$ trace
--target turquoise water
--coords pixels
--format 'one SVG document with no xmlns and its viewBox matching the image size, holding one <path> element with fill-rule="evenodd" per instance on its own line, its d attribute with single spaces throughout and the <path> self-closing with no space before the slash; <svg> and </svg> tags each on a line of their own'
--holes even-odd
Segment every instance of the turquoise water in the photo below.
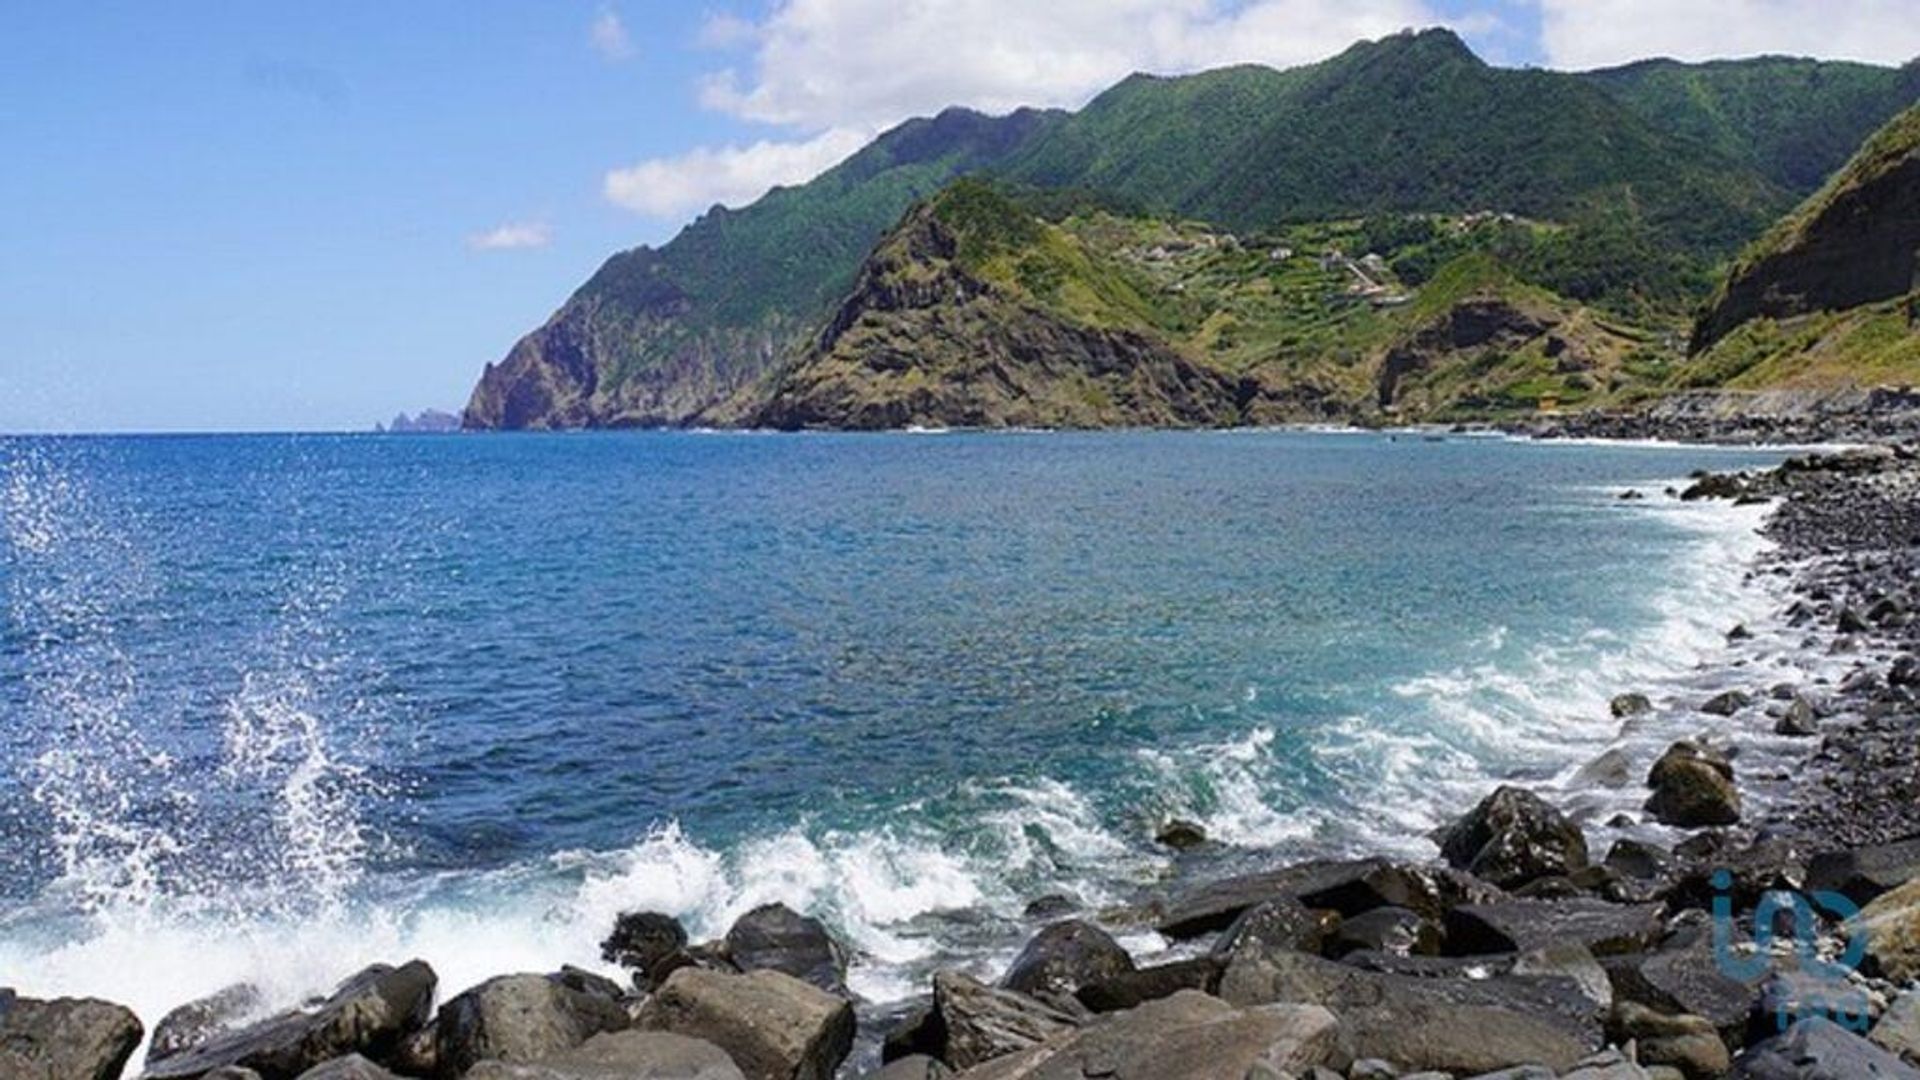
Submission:
<svg viewBox="0 0 1920 1080">
<path fill-rule="evenodd" d="M 454 989 L 490 974 L 598 962 L 594 945 L 618 909 L 656 906 L 713 933 L 750 905 L 777 897 L 832 921 L 858 950 L 853 986 L 876 1001 L 907 993 L 930 964 L 992 962 L 1020 940 L 1025 901 L 1058 890 L 1096 905 L 1136 901 L 1182 867 L 1150 840 L 1166 816 L 1194 817 L 1223 843 L 1205 870 L 1334 850 L 1432 851 L 1422 833 L 1505 776 L 1550 781 L 1619 735 L 1604 706 L 1610 693 L 1684 675 L 1763 594 L 1740 587 L 1759 511 L 1616 499 L 1624 486 L 1657 490 L 1693 469 L 1773 461 L 1770 453 L 1334 433 L 1253 432 L 842 436 L 639 434 L 474 437 L 274 436 L 0 440 L 0 599 L 0 981 L 34 993 L 96 992 L 153 1011 L 244 977 L 290 999 L 368 961 L 426 955 Z"/>
</svg>

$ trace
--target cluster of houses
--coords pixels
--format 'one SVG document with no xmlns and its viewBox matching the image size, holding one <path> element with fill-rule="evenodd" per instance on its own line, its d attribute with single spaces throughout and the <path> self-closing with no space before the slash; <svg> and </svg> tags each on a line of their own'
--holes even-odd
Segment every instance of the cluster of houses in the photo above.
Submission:
<svg viewBox="0 0 1920 1080">
<path fill-rule="evenodd" d="M 1376 307 L 1390 307 L 1410 302 L 1410 295 L 1392 288 L 1385 283 L 1388 267 L 1384 258 L 1376 253 L 1368 253 L 1355 260 L 1336 248 L 1330 248 L 1319 258 L 1319 266 L 1324 271 L 1335 272 L 1344 270 L 1353 278 L 1346 290 L 1349 295 L 1365 299 Z"/>
</svg>

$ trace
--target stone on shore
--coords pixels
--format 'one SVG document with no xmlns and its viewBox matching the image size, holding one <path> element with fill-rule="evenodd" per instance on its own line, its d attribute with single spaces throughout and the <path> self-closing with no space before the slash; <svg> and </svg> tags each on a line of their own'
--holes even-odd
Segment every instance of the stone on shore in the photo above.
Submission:
<svg viewBox="0 0 1920 1080">
<path fill-rule="evenodd" d="M 628 1014 L 618 1003 L 572 988 L 550 975 L 523 974 L 497 977 L 463 993 L 442 1005 L 435 1022 L 435 1058 L 442 1075 L 460 1076 L 481 1061 L 494 1060 L 512 1063 L 533 1062 L 573 1049 L 598 1033 L 622 1030 L 628 1026 Z"/>
<path fill-rule="evenodd" d="M 1910 990 L 1893 1001 L 1871 1030 L 1869 1037 L 1874 1043 L 1912 1062 L 1920 1062 L 1920 990 Z"/>
<path fill-rule="evenodd" d="M 1195 990 L 1207 993 L 1216 991 L 1226 963 L 1225 956 L 1206 955 L 1128 971 L 1081 986 L 1075 996 L 1082 1006 L 1095 1013 L 1114 1012 L 1134 1008 L 1146 1002 L 1170 996 L 1179 990 Z"/>
<path fill-rule="evenodd" d="M 955 1074 L 946 1065 L 934 1058 L 923 1055 L 914 1055 L 890 1062 L 875 1072 L 867 1074 L 863 1080 L 945 1080 Z"/>
<path fill-rule="evenodd" d="M 1920 877 L 1920 838 L 1887 844 L 1829 852 L 1817 855 L 1808 863 L 1806 884 L 1809 889 L 1838 891 L 1857 904 L 1865 904 Z"/>
<path fill-rule="evenodd" d="M 1638 693 L 1623 693 L 1612 698 L 1609 704 L 1611 715 L 1616 719 L 1624 720 L 1653 712 L 1653 704 L 1646 694 Z"/>
<path fill-rule="evenodd" d="M 961 1071 L 987 1061 L 1033 1047 L 1079 1027 L 1080 1018 L 1012 990 L 990 987 L 959 972 L 941 971 L 934 976 L 932 1008 L 924 1025 L 921 1048 Z"/>
<path fill-rule="evenodd" d="M 117 1080 L 145 1033 L 137 1017 L 125 1007 L 93 999 L 38 1000 L 16 996 L 12 991 L 0 990 L 0 1077 L 30 1080 Z"/>
<path fill-rule="evenodd" d="M 1501 888 L 1516 888 L 1539 878 L 1567 874 L 1588 865 L 1587 847 L 1581 830 L 1560 811 L 1533 792 L 1515 786 L 1502 786 L 1444 832 L 1440 839 L 1443 857 L 1451 864 Z"/>
<path fill-rule="evenodd" d="M 746 1080 L 742 1072 L 727 1054 L 709 1042 L 669 1032 L 624 1031 L 598 1034 L 578 1047 L 532 1063 L 482 1062 L 465 1074 L 465 1080 Z"/>
<path fill-rule="evenodd" d="M 317 1066 L 301 1074 L 297 1080 L 401 1080 L 396 1074 L 355 1053 Z"/>
<path fill-rule="evenodd" d="M 1860 912 L 1857 923 L 1866 935 L 1865 949 L 1868 962 L 1881 976 L 1897 983 L 1905 983 L 1920 979 L 1920 879 L 1916 879 L 1875 899 Z"/>
<path fill-rule="evenodd" d="M 1209 954 L 1223 961 L 1241 951 L 1281 950 L 1320 953 L 1339 920 L 1337 913 L 1309 908 L 1292 896 L 1262 902 L 1243 911 L 1213 944 Z"/>
<path fill-rule="evenodd" d="M 1318 1067 L 1344 1068 L 1351 1056 L 1344 1046 L 1342 1025 L 1328 1010 L 1316 1006 L 1288 1004 L 1239 1009 L 1196 991 L 1185 991 L 1108 1017 L 1045 1043 L 961 1073 L 962 1080 L 1169 1080 L 1207 1080 L 1298 1076 Z"/>
<path fill-rule="evenodd" d="M 1173 819 L 1162 826 L 1156 833 L 1156 842 L 1173 850 L 1184 851 L 1204 846 L 1208 841 L 1208 835 L 1204 827 L 1197 823 L 1183 819 Z"/>
<path fill-rule="evenodd" d="M 622 967 L 649 974 L 664 961 L 687 947 L 690 938 L 680 922 L 671 916 L 656 912 L 626 912 L 618 915 L 613 931 L 601 944 L 602 959 Z"/>
<path fill-rule="evenodd" d="M 1546 900 L 1516 898 L 1485 905 L 1464 905 L 1448 912 L 1446 928 L 1449 951 L 1456 955 L 1529 951 L 1556 945 L 1580 944 L 1598 956 L 1640 951 L 1652 945 L 1663 934 L 1662 904 L 1623 905 L 1585 898 Z"/>
<path fill-rule="evenodd" d="M 150 1064 L 202 1044 L 230 1029 L 246 1017 L 261 1010 L 264 1003 L 257 988 L 249 984 L 236 984 L 171 1010 L 155 1025 L 145 1059 Z"/>
<path fill-rule="evenodd" d="M 782 904 L 774 903 L 755 908 L 739 918 L 725 936 L 725 955 L 741 972 L 777 971 L 829 992 L 846 996 L 847 953 L 819 920 L 799 914 Z"/>
<path fill-rule="evenodd" d="M 252 1069 L 265 1080 L 293 1080 L 318 1065 L 356 1053 L 375 1061 L 385 1060 L 413 1033 L 425 1025 L 431 1012 L 437 980 L 432 968 L 417 960 L 396 968 L 378 964 L 351 977 L 318 1006 L 286 1012 L 252 1025 L 224 1031 L 203 1043 L 149 1064 L 145 1074 L 149 1080 L 189 1080 L 202 1077 L 225 1065 Z"/>
<path fill-rule="evenodd" d="M 1731 765 L 1724 755 L 1690 740 L 1682 740 L 1673 744 L 1650 770 L 1647 782 L 1653 793 L 1645 805 L 1648 812 L 1663 823 L 1685 828 L 1734 824 L 1741 818 L 1741 798 L 1733 782 Z"/>
<path fill-rule="evenodd" d="M 1184 895 L 1172 904 L 1156 929 L 1170 938 L 1187 939 L 1227 928 L 1246 911 L 1264 902 L 1292 900 L 1309 909 L 1332 911 L 1348 918 L 1381 906 L 1405 907 L 1436 921 L 1452 905 L 1499 896 L 1499 890 L 1470 876 L 1444 867 L 1414 865 L 1376 858 L 1356 860 L 1318 860 L 1208 883 Z"/>
<path fill-rule="evenodd" d="M 1602 961 L 1613 984 L 1616 1001 L 1634 1002 L 1662 1013 L 1696 1015 L 1709 1021 L 1729 1047 L 1743 1044 L 1748 1025 L 1759 998 L 1758 979 L 1750 982 L 1728 975 L 1716 961 L 1705 933 L 1680 935 L 1656 951 L 1610 957 Z"/>
<path fill-rule="evenodd" d="M 1013 962 L 999 984 L 1004 988 L 1043 999 L 1055 996 L 1072 996 L 1083 986 L 1133 971 L 1135 966 L 1130 954 L 1103 930 L 1082 920 L 1066 920 L 1047 927 L 1030 940 Z"/>
<path fill-rule="evenodd" d="M 1383 1058 L 1409 1070 L 1431 1069 L 1470 1075 L 1536 1063 L 1566 1070 L 1600 1043 L 1602 1010 L 1572 979 L 1544 976 L 1498 976 L 1486 978 L 1418 977 L 1376 973 L 1310 955 L 1281 953 L 1231 963 L 1222 978 L 1219 996 L 1230 1004 L 1246 1007 L 1267 1004 L 1310 1004 L 1324 1006 L 1342 1019 L 1357 1057 Z"/>
<path fill-rule="evenodd" d="M 1738 1080 L 1920 1080 L 1920 1071 L 1864 1038 L 1826 1020 L 1812 1019 L 1794 1023 L 1787 1031 L 1748 1047 L 1736 1060 L 1732 1076 Z"/>
<path fill-rule="evenodd" d="M 1699 707 L 1699 712 L 1722 717 L 1730 717 L 1752 704 L 1752 697 L 1742 690 L 1728 690 L 1709 699 Z"/>
<path fill-rule="evenodd" d="M 1665 1014 L 1633 1002 L 1622 1002 L 1616 1005 L 1608 1020 L 1608 1035 L 1615 1043 L 1623 1045 L 1631 1040 L 1637 1047 L 1639 1064 L 1651 1066 L 1669 1066 L 1679 1071 L 1689 1080 L 1711 1080 L 1725 1075 L 1731 1069 L 1731 1055 L 1714 1025 L 1705 1018 L 1683 1014 Z"/>
<path fill-rule="evenodd" d="M 854 1011 L 846 999 L 779 971 L 763 969 L 736 975 L 685 967 L 674 974 L 641 1008 L 634 1025 L 641 1030 L 670 1032 L 709 1042 L 726 1052 L 748 1080 L 830 1080 L 851 1050 L 855 1031 Z"/>
</svg>

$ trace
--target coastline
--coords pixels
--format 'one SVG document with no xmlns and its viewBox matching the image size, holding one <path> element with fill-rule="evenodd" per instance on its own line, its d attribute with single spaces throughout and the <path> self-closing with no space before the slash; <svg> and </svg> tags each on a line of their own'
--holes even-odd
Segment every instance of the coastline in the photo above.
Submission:
<svg viewBox="0 0 1920 1080">
<path fill-rule="evenodd" d="M 1654 933 L 1644 921 L 1634 937 L 1640 951 L 1611 952 L 1617 942 L 1587 943 L 1588 959 L 1598 964 L 1622 956 L 1659 956 L 1667 943 L 1685 936 L 1684 952 L 1698 945 L 1682 915 L 1703 910 L 1697 902 L 1706 896 L 1699 886 L 1702 868 L 1716 857 L 1730 862 L 1758 853 L 1775 861 L 1755 867 L 1739 888 L 1755 893 L 1776 886 L 1797 888 L 1807 883 L 1804 864 L 1819 851 L 1820 829 L 1834 829 L 1831 819 L 1816 826 L 1803 808 L 1824 805 L 1814 795 L 1838 791 L 1860 807 L 1844 820 L 1861 827 L 1884 820 L 1884 807 L 1870 797 L 1891 791 L 1885 779 L 1913 761 L 1877 755 L 1849 767 L 1847 756 L 1856 728 L 1850 717 L 1858 711 L 1865 736 L 1899 749 L 1899 716 L 1889 707 L 1900 702 L 1886 699 L 1871 681 L 1858 682 L 1850 689 L 1831 673 L 1808 673 L 1808 682 L 1823 693 L 1817 709 L 1834 727 L 1818 745 L 1800 741 L 1814 760 L 1829 754 L 1835 767 L 1803 773 L 1776 764 L 1750 774 L 1750 756 L 1743 752 L 1729 753 L 1743 790 L 1777 789 L 1784 800 L 1758 820 L 1736 826 L 1711 844 L 1685 841 L 1666 854 L 1672 861 L 1653 882 L 1630 877 L 1595 850 L 1589 870 L 1609 872 L 1581 878 L 1580 872 L 1543 874 L 1503 893 L 1487 892 L 1468 869 L 1401 863 L 1385 856 L 1309 863 L 1316 888 L 1308 890 L 1268 874 L 1241 895 L 1264 898 L 1234 912 L 1235 920 L 1258 907 L 1287 900 L 1307 911 L 1341 911 L 1341 927 L 1289 937 L 1288 957 L 1308 957 L 1389 980 L 1366 988 L 1369 993 L 1384 985 L 1406 991 L 1407 985 L 1390 980 L 1419 979 L 1449 990 L 1457 983 L 1490 981 L 1463 975 L 1457 951 L 1423 938 L 1423 934 L 1443 940 L 1458 928 L 1458 909 L 1503 902 L 1509 896 L 1531 903 L 1572 905 L 1570 912 L 1591 901 L 1626 910 L 1683 895 L 1685 906 L 1666 915 L 1674 923 Z M 1834 460 L 1878 463 L 1871 472 L 1861 465 L 1800 467 L 1713 486 L 1717 496 L 1741 501 L 1770 495 L 1781 499 L 1780 508 L 1771 513 L 1768 531 L 1777 546 L 1748 571 L 1748 576 L 1784 579 L 1796 594 L 1809 600 L 1808 611 L 1783 613 L 1782 624 L 1813 637 L 1815 625 L 1838 620 L 1842 610 L 1860 609 L 1862 616 L 1879 598 L 1910 564 L 1898 558 L 1864 560 L 1862 555 L 1901 537 L 1873 526 L 1884 519 L 1850 489 L 1875 486 L 1865 478 L 1895 476 L 1906 486 L 1879 494 L 1897 505 L 1910 505 L 1916 471 L 1911 456 L 1873 451 L 1848 453 Z M 1095 1016 L 1132 1014 L 1110 1006 L 1172 1000 L 1180 988 L 1211 990 L 1210 997 L 1223 993 L 1221 983 L 1236 962 L 1233 946 L 1223 953 L 1209 938 L 1221 929 L 1217 926 L 1137 971 L 1130 956 L 1124 968 L 1112 953 L 1084 941 L 1052 942 L 1044 931 L 1036 941 L 1045 943 L 1037 963 L 1048 971 L 1067 970 L 1070 975 L 1056 981 L 1052 976 L 1009 997 L 1001 990 L 983 997 L 949 977 L 944 999 L 937 982 L 935 1016 L 950 1008 L 958 1016 L 966 1009 L 1013 1009 L 1016 1015 L 1047 1021 L 1033 1026 L 1047 1035 L 1030 1045 L 1009 1049 L 1005 1057 L 1015 1057 L 1064 1042 L 1091 1037 L 1088 1032 L 1124 1029 L 1128 1020 L 1093 1022 Z M 793 970 L 788 974 L 819 974 L 823 952 L 830 970 L 838 954 L 838 975 L 821 981 L 844 990 L 845 956 L 818 924 L 799 916 L 799 924 L 776 914 L 776 938 L 785 943 L 771 966 L 754 968 L 742 962 L 741 950 L 732 947 L 734 935 L 708 946 L 679 945 L 667 972 L 647 971 L 644 985 L 655 985 L 681 966 L 739 977 L 742 970 Z M 1087 925 L 1100 935 L 1167 926 L 1167 908 L 1177 909 L 1194 895 L 1235 888 L 1233 880 L 1178 879 L 1160 911 L 1150 907 L 1080 914 L 1092 923 L 1065 922 L 1056 925 Z M 927 1023 L 905 1016 L 907 1037 L 901 1036 L 899 1009 L 887 1009 L 862 1015 L 856 1039 L 871 1048 L 891 1036 L 893 1057 L 908 1049 L 929 1049 L 952 1055 L 952 1019 L 945 1034 L 926 1035 Z M 1301 996 L 1329 998 L 1326 1007 L 1348 1037 L 1357 1033 L 1349 1028 L 1387 1024 L 1391 1018 L 1359 1014 L 1363 1009 L 1333 1007 L 1346 999 L 1327 987 L 1328 970 L 1310 965 L 1303 969 L 1286 968 L 1288 981 L 1279 998 L 1294 1007 Z M 576 971 L 547 981 L 573 994 L 616 1001 L 630 1020 L 663 1032 L 675 1029 L 628 989 Z M 1768 742 L 1765 730 L 1777 719 L 1769 712 L 1784 702 L 1770 700 L 1771 686 L 1756 686 L 1755 701 L 1732 716 L 1722 733 L 1734 739 L 1730 750 L 1743 750 L 1740 741 Z M 1885 628 L 1875 621 L 1854 632 L 1857 652 L 1839 654 L 1867 660 L 1883 671 L 1892 661 L 1892 642 L 1912 640 L 1881 631 L 1904 631 L 1913 623 L 1902 621 Z M 1777 657 L 1745 655 L 1731 645 L 1723 675 L 1748 680 L 1755 667 Z M 422 1013 L 408 1037 L 417 1044 L 419 1031 L 430 1031 L 434 1052 L 451 1038 L 446 1030 L 451 1002 L 430 1025 Z M 1617 1044 L 1612 1011 L 1585 1017 L 1574 1027 Z M 1244 976 L 1226 999 L 1237 1010 L 1274 1007 L 1251 1000 L 1262 992 L 1248 991 Z M 1273 968 L 1273 954 L 1248 946 L 1238 960 L 1246 971 Z M 439 1064 L 419 1072 L 420 1061 L 391 1057 L 386 1061 L 403 1075 L 442 1075 Z M 1507 962 L 1493 965 L 1491 980 L 1563 977 L 1515 974 Z M 586 1007 L 570 995 L 557 995 L 550 1006 L 570 1014 Z M 1519 1017 L 1536 1017 L 1515 999 L 1499 1005 L 1475 1004 L 1473 1008 L 1502 1008 Z M 837 1043 L 842 1021 L 836 1018 L 824 1023 L 832 1038 L 815 1049 L 825 1053 Z M 1036 912 L 1035 926 L 1070 912 L 1043 904 Z M 1636 775 L 1608 787 L 1608 791 L 1645 792 Z M 1246 927 L 1237 936 L 1230 927 L 1221 936 L 1238 946 L 1248 942 Z M 1723 1025 L 1715 1024 L 1728 1051 L 1737 1050 Z M 1880 841 L 1882 833 L 1857 832 L 1862 842 Z M 1300 866 L 1278 868 L 1274 874 L 1299 876 Z M 1614 994 L 1621 994 L 1621 981 L 1606 971 Z M 1786 834 L 1798 844 L 1787 851 L 1777 841 Z M 1835 522 L 1852 521 L 1856 527 L 1834 533 Z M 981 1076 L 1026 1076 L 1024 1072 L 999 1073 L 990 1069 Z M 1534 950 L 1515 949 L 1507 961 L 1516 961 Z M 1037 946 L 1031 945 L 1013 965 L 1017 970 Z M 885 1075 L 940 1075 L 929 1068 L 921 1073 L 892 1072 Z M 786 954 L 797 948 L 808 957 L 803 963 Z M 1337 960 L 1324 953 L 1354 946 Z M 244 1036 L 254 1030 L 243 1025 L 228 1036 Z M 1578 807 L 1562 806 L 1557 809 L 1579 818 Z M 1067 958 L 1057 963 L 1049 959 L 1057 949 Z M 1617 763 L 1610 767 L 1615 778 L 1623 774 Z M 1635 693 L 1635 687 L 1621 686 L 1620 694 Z M 1314 949 L 1296 948 L 1311 938 Z M 1566 786 L 1573 786 L 1574 776 L 1562 776 Z M 1621 723 L 1630 727 L 1635 716 L 1625 716 Z M 722 984 L 718 993 L 738 989 Z M 1030 1011 L 1033 1004 L 1052 1013 Z M 243 1012 L 230 1019 L 252 1019 Z M 1696 831 L 1692 838 L 1716 834 Z M 409 1053 L 427 1053 L 416 1045 Z M 462 994 L 468 1005 L 478 1000 Z M 1743 636 L 1736 645 L 1756 639 Z M 1098 954 L 1089 967 L 1088 954 Z M 1819 590 L 1829 595 L 1811 598 Z M 1842 487 L 1851 493 L 1833 494 Z"/>
</svg>

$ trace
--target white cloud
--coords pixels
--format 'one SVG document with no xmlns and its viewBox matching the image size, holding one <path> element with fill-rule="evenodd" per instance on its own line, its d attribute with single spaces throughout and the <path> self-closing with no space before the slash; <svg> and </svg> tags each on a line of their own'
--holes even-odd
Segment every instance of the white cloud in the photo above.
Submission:
<svg viewBox="0 0 1920 1080">
<path fill-rule="evenodd" d="M 1920 7 L 1912 0 L 1541 0 L 1543 48 L 1550 66 L 1578 69 L 1612 65 L 1654 56 L 1699 60 L 1771 53 L 1898 64 L 1920 55 Z"/>
<path fill-rule="evenodd" d="M 612 203 L 650 216 L 671 218 L 702 210 L 714 204 L 737 206 L 753 201 L 774 186 L 801 183 L 816 176 L 863 146 L 875 134 L 871 128 L 835 127 L 809 139 L 794 141 L 763 140 L 744 147 L 700 148 L 681 155 L 654 159 L 609 172 L 604 179 L 603 192 Z"/>
<path fill-rule="evenodd" d="M 1361 39 L 1440 21 L 1425 0 L 1023 0 L 782 0 L 753 29 L 758 42 L 749 70 L 719 72 L 704 85 L 704 103 L 742 118 L 815 130 L 838 126 L 880 127 L 956 104 L 1000 112 L 1022 105 L 1077 105 L 1136 69 L 1169 74 L 1249 61 L 1283 67 L 1326 57 Z"/>
<path fill-rule="evenodd" d="M 709 16 L 702 26 L 698 39 L 700 46 L 713 49 L 731 49 L 751 42 L 757 35 L 756 25 L 749 20 L 730 14 L 721 13 Z"/>
<path fill-rule="evenodd" d="M 593 49 L 605 59 L 615 62 L 623 61 L 634 55 L 634 46 L 625 25 L 618 12 L 609 4 L 600 8 L 590 26 L 589 39 Z"/>
<path fill-rule="evenodd" d="M 546 247 L 551 240 L 550 229 L 544 222 L 512 222 L 469 236 L 467 242 L 470 249 L 481 251 L 520 250 Z"/>
</svg>

